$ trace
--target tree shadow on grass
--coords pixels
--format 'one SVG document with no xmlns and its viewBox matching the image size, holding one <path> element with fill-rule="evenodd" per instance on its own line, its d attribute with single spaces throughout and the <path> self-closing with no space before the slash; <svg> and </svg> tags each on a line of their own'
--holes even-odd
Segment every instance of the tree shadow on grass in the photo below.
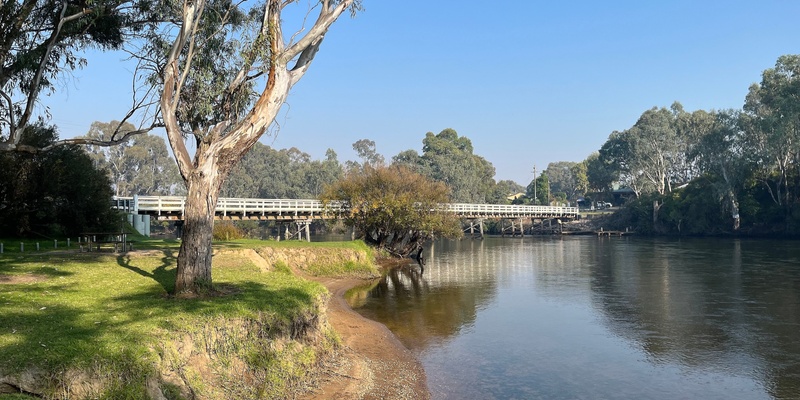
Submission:
<svg viewBox="0 0 800 400">
<path fill-rule="evenodd" d="M 161 265 L 152 270 L 152 272 L 135 265 L 137 260 L 132 258 L 127 254 L 122 254 L 117 257 L 117 264 L 144 277 L 150 278 L 156 281 L 168 294 L 173 294 L 176 277 L 176 257 L 172 249 L 167 249 L 163 251 L 163 256 L 161 259 Z"/>
<path fill-rule="evenodd" d="M 176 329 L 176 318 L 188 318 L 195 321 L 192 325 L 201 320 L 205 321 L 214 316 L 233 319 L 241 318 L 268 319 L 260 322 L 272 325 L 271 331 L 291 330 L 292 322 L 315 308 L 315 296 L 310 292 L 301 288 L 290 286 L 274 287 L 263 282 L 245 281 L 223 282 L 215 284 L 215 290 L 209 295 L 190 298 L 172 297 L 168 300 L 159 299 L 151 292 L 143 291 L 114 298 L 126 307 L 126 311 L 134 320 L 156 318 L 162 321 L 153 321 L 159 326 L 168 330 Z"/>
<path fill-rule="evenodd" d="M 30 275 L 40 277 L 44 279 L 54 277 L 61 277 L 73 275 L 73 272 L 57 268 L 55 262 L 48 257 L 40 255 L 28 256 L 30 255 L 13 255 L 11 256 L 3 256 L 0 260 L 0 283 L 7 281 L 14 281 L 13 277 L 21 275 Z M 31 266 L 32 263 L 43 263 L 38 267 Z"/>
</svg>

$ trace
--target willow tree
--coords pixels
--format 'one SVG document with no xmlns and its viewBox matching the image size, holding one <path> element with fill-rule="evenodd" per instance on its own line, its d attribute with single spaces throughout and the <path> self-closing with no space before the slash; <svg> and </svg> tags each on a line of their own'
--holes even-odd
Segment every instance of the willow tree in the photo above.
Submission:
<svg viewBox="0 0 800 400">
<path fill-rule="evenodd" d="M 293 0 L 266 0 L 262 2 L 234 2 L 230 0 L 185 0 L 180 4 L 163 3 L 165 15 L 178 9 L 174 25 L 154 31 L 146 51 L 139 52 L 142 60 L 149 62 L 160 87 L 159 109 L 165 129 L 187 191 L 184 213 L 185 223 L 177 266 L 176 293 L 196 292 L 211 285 L 212 238 L 213 220 L 220 188 L 230 171 L 268 129 L 285 101 L 290 90 L 306 73 L 331 25 L 347 10 L 354 14 L 360 7 L 360 0 L 329 0 L 309 1 L 305 18 L 311 13 L 318 15 L 312 26 L 304 26 L 306 19 L 300 14 L 301 24 L 291 30 L 291 36 L 284 36 L 284 8 L 306 4 Z M 194 145 L 186 147 L 189 140 Z"/>
</svg>

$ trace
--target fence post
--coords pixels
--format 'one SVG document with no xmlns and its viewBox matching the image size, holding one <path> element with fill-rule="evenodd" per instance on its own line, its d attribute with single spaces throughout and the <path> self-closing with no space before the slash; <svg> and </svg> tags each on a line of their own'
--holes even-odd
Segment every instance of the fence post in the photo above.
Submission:
<svg viewBox="0 0 800 400">
<path fill-rule="evenodd" d="M 54 248 L 57 249 L 58 247 L 58 240 L 56 239 L 54 239 Z"/>
<path fill-rule="evenodd" d="M 24 252 L 24 243 L 22 242 L 20 242 L 20 252 Z"/>
<path fill-rule="evenodd" d="M 67 247 L 70 247 L 70 238 L 67 238 Z"/>
<path fill-rule="evenodd" d="M 40 251 L 40 243 L 38 242 L 36 242 L 36 250 L 37 252 Z"/>
<path fill-rule="evenodd" d="M 0 243 L 0 253 L 1 255 L 4 251 L 4 244 L 2 243 Z"/>
</svg>

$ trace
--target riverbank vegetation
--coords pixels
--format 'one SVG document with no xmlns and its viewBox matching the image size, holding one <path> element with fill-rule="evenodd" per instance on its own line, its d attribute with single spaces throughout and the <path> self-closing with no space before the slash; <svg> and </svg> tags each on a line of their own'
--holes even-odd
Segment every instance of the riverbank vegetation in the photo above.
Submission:
<svg viewBox="0 0 800 400">
<path fill-rule="evenodd" d="M 742 110 L 719 110 L 686 112 L 678 102 L 670 108 L 655 108 L 645 111 L 633 127 L 621 132 L 613 132 L 600 150 L 597 164 L 606 171 L 606 187 L 617 181 L 631 189 L 634 195 L 626 210 L 616 218 L 618 224 L 632 226 L 641 232 L 676 234 L 710 234 L 731 233 L 800 235 L 800 109 L 796 100 L 800 93 L 800 55 L 787 55 L 779 58 L 774 68 L 763 71 L 761 83 L 751 85 Z"/>
<path fill-rule="evenodd" d="M 119 254 L 66 251 L 1 255 L 0 272 L 0 327 L 0 392 L 14 392 L 49 398 L 186 398 L 288 398 L 302 388 L 317 363 L 339 343 L 336 335 L 328 326 L 323 308 L 328 294 L 323 286 L 292 274 L 293 269 L 321 276 L 376 276 L 373 254 L 362 242 L 306 244 L 295 242 L 237 241 L 215 245 L 214 270 L 215 291 L 191 297 L 173 297 L 178 242 L 160 241 L 150 244 L 151 250 Z"/>
<path fill-rule="evenodd" d="M 395 165 L 391 167 L 365 165 L 362 169 L 351 171 L 346 177 L 327 187 L 322 196 L 323 201 L 327 206 L 334 204 L 341 209 L 341 216 L 346 225 L 354 227 L 359 238 L 381 250 L 403 257 L 419 251 L 423 243 L 436 237 L 458 238 L 462 233 L 458 219 L 452 214 L 442 209 L 442 204 L 450 202 L 449 192 L 446 185 L 425 178 L 401 165 Z"/>
</svg>

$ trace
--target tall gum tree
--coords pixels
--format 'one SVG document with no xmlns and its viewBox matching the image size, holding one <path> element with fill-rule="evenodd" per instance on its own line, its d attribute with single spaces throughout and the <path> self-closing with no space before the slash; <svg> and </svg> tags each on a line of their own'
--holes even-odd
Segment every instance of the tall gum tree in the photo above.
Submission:
<svg viewBox="0 0 800 400">
<path fill-rule="evenodd" d="M 157 49 L 168 49 L 164 58 L 155 63 L 161 89 L 159 102 L 161 117 L 181 175 L 186 184 L 185 223 L 177 266 L 176 293 L 196 293 L 211 286 L 212 239 L 213 219 L 221 185 L 233 167 L 267 130 L 284 103 L 290 90 L 307 71 L 331 25 L 348 9 L 352 14 L 361 9 L 359 0 L 330 0 L 310 1 L 308 13 L 316 13 L 317 17 L 311 28 L 302 27 L 286 40 L 284 35 L 282 13 L 285 8 L 299 2 L 291 0 L 267 0 L 246 11 L 240 8 L 253 3 L 236 3 L 225 0 L 183 0 L 171 44 L 163 43 L 163 35 L 154 34 L 151 41 L 152 54 L 158 54 Z M 195 147 L 193 156 L 186 144 L 186 138 L 193 138 Z"/>
</svg>

